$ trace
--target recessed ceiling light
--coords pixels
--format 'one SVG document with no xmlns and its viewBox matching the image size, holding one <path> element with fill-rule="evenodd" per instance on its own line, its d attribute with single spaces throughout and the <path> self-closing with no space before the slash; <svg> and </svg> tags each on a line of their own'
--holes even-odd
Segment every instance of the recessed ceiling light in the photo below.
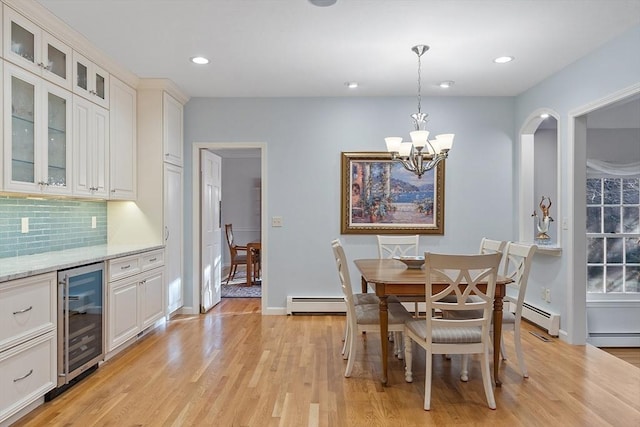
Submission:
<svg viewBox="0 0 640 427">
<path fill-rule="evenodd" d="M 439 82 L 439 87 L 445 89 L 449 88 L 455 84 L 455 82 L 453 81 L 444 81 L 440 83 Z"/>
<path fill-rule="evenodd" d="M 195 56 L 197 57 L 192 57 L 191 60 L 194 63 L 200 65 L 204 65 L 209 63 L 209 61 L 207 58 L 200 56 Z"/>
<path fill-rule="evenodd" d="M 320 7 L 325 7 L 330 6 L 336 3 L 337 0 L 309 0 L 309 2 L 313 5 Z"/>
<path fill-rule="evenodd" d="M 346 86 L 350 89 L 354 89 L 358 87 L 359 86 L 357 82 L 345 82 L 345 86 Z"/>
<path fill-rule="evenodd" d="M 511 56 L 502 56 L 494 59 L 494 62 L 497 63 L 501 64 L 511 62 L 515 58 Z"/>
<path fill-rule="evenodd" d="M 542 113 L 544 114 L 540 114 L 540 118 L 545 119 L 549 117 L 549 114 L 547 113 Z"/>
</svg>

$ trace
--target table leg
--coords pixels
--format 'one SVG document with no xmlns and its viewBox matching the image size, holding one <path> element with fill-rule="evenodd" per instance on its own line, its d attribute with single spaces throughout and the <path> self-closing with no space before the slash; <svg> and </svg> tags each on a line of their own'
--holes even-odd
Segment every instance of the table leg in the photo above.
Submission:
<svg viewBox="0 0 640 427">
<path fill-rule="evenodd" d="M 386 385 L 388 380 L 387 376 L 388 358 L 388 314 L 387 295 L 378 295 L 380 300 L 379 306 L 380 310 L 379 314 L 380 326 L 380 335 L 382 358 L 382 377 L 381 381 L 383 385 Z"/>
<path fill-rule="evenodd" d="M 247 255 L 246 276 L 246 286 L 249 286 L 248 287 L 252 285 L 253 275 L 253 256 L 252 252 L 253 252 L 252 248 L 248 247 L 247 250 Z"/>
<path fill-rule="evenodd" d="M 367 293 L 368 291 L 368 283 L 361 275 L 361 285 L 362 293 Z"/>
<path fill-rule="evenodd" d="M 493 322 L 493 365 L 495 385 L 500 388 L 502 384 L 499 378 L 499 367 L 501 356 L 500 352 L 501 344 L 501 334 L 503 314 L 503 298 L 496 296 L 494 299 Z"/>
</svg>

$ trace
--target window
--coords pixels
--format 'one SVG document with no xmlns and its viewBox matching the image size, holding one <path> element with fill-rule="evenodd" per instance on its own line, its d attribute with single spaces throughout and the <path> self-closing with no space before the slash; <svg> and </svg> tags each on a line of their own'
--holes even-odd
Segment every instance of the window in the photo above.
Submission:
<svg viewBox="0 0 640 427">
<path fill-rule="evenodd" d="M 604 178 L 587 178 L 587 289 L 587 293 L 602 294 L 622 293 L 626 294 L 640 293 L 640 178 L 624 178 L 604 177 Z"/>
</svg>

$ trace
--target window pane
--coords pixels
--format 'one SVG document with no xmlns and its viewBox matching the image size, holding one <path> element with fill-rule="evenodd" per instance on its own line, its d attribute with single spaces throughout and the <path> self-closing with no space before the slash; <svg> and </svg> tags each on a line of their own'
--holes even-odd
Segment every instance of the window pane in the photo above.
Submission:
<svg viewBox="0 0 640 427">
<path fill-rule="evenodd" d="M 604 267 L 600 266 L 589 266 L 587 270 L 588 277 L 587 278 L 587 292 L 594 293 L 603 293 L 603 273 Z"/>
<path fill-rule="evenodd" d="M 623 233 L 640 233 L 640 207 L 623 207 Z"/>
<path fill-rule="evenodd" d="M 603 230 L 604 233 L 620 233 L 621 224 L 620 211 L 620 207 L 604 207 L 603 210 L 604 219 Z"/>
<path fill-rule="evenodd" d="M 587 263 L 604 263 L 603 249 L 604 247 L 604 238 L 587 238 L 588 250 L 588 258 Z"/>
<path fill-rule="evenodd" d="M 601 233 L 601 207 L 587 207 L 587 211 L 586 228 L 587 233 Z"/>
<path fill-rule="evenodd" d="M 623 292 L 623 270 L 624 270 L 622 266 L 607 266 L 606 271 L 606 293 Z"/>
<path fill-rule="evenodd" d="M 626 266 L 625 292 L 640 292 L 640 267 L 632 266 Z"/>
<path fill-rule="evenodd" d="M 626 238 L 625 241 L 626 263 L 629 264 L 636 263 L 640 264 L 640 238 Z"/>
<path fill-rule="evenodd" d="M 603 178 L 604 190 L 604 204 L 621 204 L 621 180 L 616 178 Z"/>
<path fill-rule="evenodd" d="M 640 204 L 640 184 L 639 186 L 640 179 L 636 178 L 632 179 L 623 179 L 623 204 Z"/>
<path fill-rule="evenodd" d="M 606 263 L 623 263 L 623 243 L 624 239 L 620 238 L 606 238 Z"/>
<path fill-rule="evenodd" d="M 589 178 L 586 185 L 586 197 L 587 195 L 586 204 L 602 204 L 601 191 L 601 179 Z"/>
</svg>

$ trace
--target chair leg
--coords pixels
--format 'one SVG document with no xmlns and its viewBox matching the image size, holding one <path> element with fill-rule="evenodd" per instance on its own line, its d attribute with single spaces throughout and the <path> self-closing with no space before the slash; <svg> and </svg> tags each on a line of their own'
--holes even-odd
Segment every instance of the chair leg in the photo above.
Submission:
<svg viewBox="0 0 640 427">
<path fill-rule="evenodd" d="M 345 359 L 348 357 L 347 350 L 348 345 L 349 329 L 349 323 L 348 318 L 345 324 L 345 328 L 344 332 L 343 341 L 344 342 L 343 347 L 341 353 Z"/>
<path fill-rule="evenodd" d="M 490 365 L 488 348 L 485 348 L 485 351 L 483 352 L 481 370 L 483 383 L 486 397 L 489 408 L 496 409 L 496 405 L 493 390 L 490 371 Z"/>
<path fill-rule="evenodd" d="M 469 354 L 462 354 L 462 365 L 460 377 L 461 381 L 466 382 L 468 381 L 468 372 Z"/>
<path fill-rule="evenodd" d="M 394 335 L 394 356 L 401 360 L 403 359 L 404 355 L 403 333 L 398 331 L 393 333 Z"/>
<path fill-rule="evenodd" d="M 504 342 L 504 337 L 501 336 L 500 347 L 500 349 L 502 360 L 507 360 L 506 352 Z"/>
<path fill-rule="evenodd" d="M 432 362 L 433 357 L 432 353 L 428 350 L 426 350 L 425 363 L 425 390 L 424 409 L 428 411 L 430 410 L 431 384 L 432 380 Z"/>
<path fill-rule="evenodd" d="M 525 362 L 522 350 L 520 331 L 520 322 L 517 320 L 514 329 L 514 336 L 515 348 L 519 367 L 523 377 L 528 379 L 528 373 Z"/>
<path fill-rule="evenodd" d="M 348 342 L 349 340 L 349 344 L 347 354 L 348 358 L 344 376 L 346 377 L 350 377 L 352 371 L 356 356 L 356 346 L 355 331 L 352 331 L 350 327 Z"/>
<path fill-rule="evenodd" d="M 405 381 L 410 383 L 413 381 L 412 374 L 412 341 L 409 336 L 405 334 L 404 341 L 404 347 L 405 369 Z"/>
</svg>

